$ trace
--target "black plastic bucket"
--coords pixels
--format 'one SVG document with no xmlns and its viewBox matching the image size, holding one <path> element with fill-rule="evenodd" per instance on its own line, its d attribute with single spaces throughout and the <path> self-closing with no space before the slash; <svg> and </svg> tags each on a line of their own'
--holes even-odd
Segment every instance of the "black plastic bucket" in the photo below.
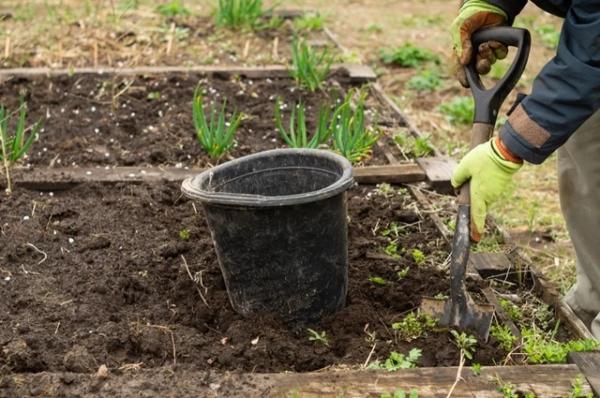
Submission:
<svg viewBox="0 0 600 398">
<path fill-rule="evenodd" d="M 204 208 L 233 310 L 244 315 L 252 313 L 276 313 L 288 321 L 313 322 L 344 307 L 347 293 L 347 210 L 345 192 L 353 183 L 351 164 L 346 159 L 329 151 L 306 149 L 278 149 L 247 156 L 217 166 L 183 182 L 182 191 L 186 196 L 200 201 Z"/>
</svg>

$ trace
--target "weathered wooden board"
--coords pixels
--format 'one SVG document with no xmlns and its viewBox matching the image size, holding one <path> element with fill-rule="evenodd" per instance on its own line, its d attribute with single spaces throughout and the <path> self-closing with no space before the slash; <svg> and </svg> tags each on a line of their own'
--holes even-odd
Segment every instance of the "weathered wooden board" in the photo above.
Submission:
<svg viewBox="0 0 600 398">
<path fill-rule="evenodd" d="M 513 268 L 512 264 L 505 253 L 491 253 L 480 252 L 476 253 L 470 253 L 469 266 L 474 268 L 483 278 L 498 277 L 509 274 Z"/>
<path fill-rule="evenodd" d="M 96 182 L 104 183 L 181 181 L 186 178 L 196 175 L 203 171 L 202 169 L 192 169 L 169 167 L 149 167 L 145 168 L 135 167 L 97 167 L 83 168 L 52 168 L 36 169 L 28 171 L 24 170 L 16 170 L 13 177 L 15 185 L 27 188 L 27 189 L 56 191 L 70 188 L 76 184 Z M 415 163 L 405 163 L 382 166 L 370 166 L 353 169 L 354 178 L 359 183 L 364 184 L 389 183 L 393 184 L 408 183 L 425 180 L 426 176 L 422 169 Z"/>
<path fill-rule="evenodd" d="M 24 68 L 0 69 L 0 82 L 14 76 L 23 76 L 27 77 L 40 76 L 67 76 L 84 74 L 115 75 L 121 76 L 178 73 L 216 74 L 222 76 L 244 76 L 249 78 L 290 77 L 288 67 L 284 65 L 270 65 L 251 67 L 231 65 L 201 65 L 188 67 L 180 66 L 149 66 L 125 68 L 107 67 L 87 67 L 70 69 L 46 68 Z M 344 64 L 332 65 L 331 74 L 339 74 L 348 77 L 351 82 L 362 83 L 376 80 L 376 75 L 370 67 L 364 65 Z"/>
<path fill-rule="evenodd" d="M 580 370 L 584 375 L 591 387 L 594 393 L 598 397 L 600 397 L 600 352 L 588 352 L 584 353 L 570 353 L 568 357 L 569 363 L 577 365 Z"/>
<path fill-rule="evenodd" d="M 111 374 L 101 378 L 88 374 L 43 373 L 36 374 L 28 373 L 5 376 L 4 386 L 14 389 L 6 396 L 29 396 L 30 386 L 47 397 L 84 395 L 110 397 L 128 395 L 167 397 L 181 396 L 208 397 L 227 397 L 326 398 L 330 397 L 361 398 L 369 397 L 378 398 L 385 393 L 391 394 L 399 390 L 409 391 L 415 389 L 421 398 L 446 397 L 456 378 L 457 367 L 443 368 L 419 368 L 390 373 L 378 371 L 331 371 L 314 373 L 248 374 L 200 372 L 179 369 L 175 372 L 157 369 Z M 571 383 L 581 373 L 577 365 L 541 365 L 526 367 L 484 367 L 480 375 L 476 377 L 468 366 L 461 371 L 463 379 L 459 381 L 452 395 L 455 398 L 472 398 L 503 397 L 497 390 L 502 385 L 511 385 L 519 393 L 532 392 L 536 397 L 553 398 L 570 397 Z M 591 385 L 583 381 L 583 395 L 591 393 Z"/>
<path fill-rule="evenodd" d="M 438 156 L 434 157 L 420 158 L 416 161 L 423 169 L 432 188 L 439 193 L 450 194 L 454 191 L 454 189 L 451 184 L 451 177 L 457 163 L 452 158 L 445 156 Z"/>
</svg>

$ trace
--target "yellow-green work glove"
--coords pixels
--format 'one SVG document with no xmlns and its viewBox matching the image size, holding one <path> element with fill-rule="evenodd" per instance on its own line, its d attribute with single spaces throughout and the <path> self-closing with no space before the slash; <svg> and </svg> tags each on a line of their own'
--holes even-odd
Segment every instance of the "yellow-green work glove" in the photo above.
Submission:
<svg viewBox="0 0 600 398">
<path fill-rule="evenodd" d="M 506 24 L 507 15 L 502 9 L 483 0 L 467 0 L 463 2 L 458 15 L 452 24 L 451 29 L 452 38 L 456 62 L 456 70 L 457 78 L 463 86 L 468 87 L 468 83 L 464 72 L 463 67 L 469 64 L 473 55 L 473 50 L 471 40 L 472 34 L 478 30 L 484 28 L 498 26 Z M 498 59 L 505 59 L 508 53 L 508 48 L 501 43 L 495 41 L 491 41 L 486 43 L 481 44 L 477 50 L 477 61 L 476 66 L 479 74 L 487 74 L 490 70 L 493 63 Z"/>
<path fill-rule="evenodd" d="M 477 237 L 484 232 L 485 222 L 488 207 L 500 197 L 509 187 L 512 177 L 522 166 L 522 161 L 510 154 L 497 137 L 474 148 L 460 161 L 451 178 L 451 182 L 454 188 L 458 188 L 470 179 L 471 209 L 472 224 L 476 230 L 472 235 Z"/>
</svg>

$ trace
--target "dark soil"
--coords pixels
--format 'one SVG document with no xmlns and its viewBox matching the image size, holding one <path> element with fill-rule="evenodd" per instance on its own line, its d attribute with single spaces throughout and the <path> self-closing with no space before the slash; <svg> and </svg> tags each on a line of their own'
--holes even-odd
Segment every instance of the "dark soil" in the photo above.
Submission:
<svg viewBox="0 0 600 398">
<path fill-rule="evenodd" d="M 408 312 L 417 308 L 423 295 L 431 296 L 447 292 L 448 280 L 444 273 L 426 264 L 416 265 L 410 254 L 412 248 L 420 248 L 431 263 L 442 263 L 449 249 L 437 239 L 436 228 L 426 219 L 421 219 L 407 193 L 389 192 L 384 195 L 365 187 L 354 188 L 349 195 L 349 294 L 347 308 L 315 325 L 286 326 L 274 316 L 257 315 L 245 320 L 231 309 L 202 211 L 196 214 L 191 202 L 180 196 L 178 184 L 160 186 L 134 185 L 87 185 L 52 195 L 20 190 L 0 202 L 0 212 L 3 216 L 0 240 L 0 281 L 3 299 L 0 304 L 0 368 L 10 372 L 64 371 L 92 372 L 105 363 L 110 369 L 138 367 L 147 368 L 176 365 L 190 370 L 234 370 L 260 372 L 311 371 L 334 365 L 358 366 L 364 363 L 373 347 L 377 343 L 371 360 L 387 358 L 391 351 L 406 353 L 415 346 L 423 349 L 420 366 L 445 366 L 458 364 L 459 353 L 446 330 L 433 331 L 409 343 L 397 339 L 390 327 Z M 397 259 L 372 259 L 389 241 L 380 232 L 391 220 L 406 227 L 408 232 L 399 238 L 399 246 L 408 250 Z M 503 358 L 505 353 L 492 345 L 481 343 L 473 361 L 486 365 Z M 192 275 L 200 271 L 210 309 L 202 304 L 193 283 L 182 265 L 182 255 L 187 259 Z M 329 346 L 309 341 L 306 326 L 327 333 Z M 382 287 L 368 280 L 374 276 L 384 277 L 388 282 Z M 396 271 L 409 266 L 407 277 L 399 280 Z M 179 231 L 189 228 L 190 238 L 182 241 Z"/>
<path fill-rule="evenodd" d="M 341 85 L 335 80 L 330 80 L 324 91 L 310 92 L 297 88 L 293 81 L 287 78 L 269 79 L 230 78 L 217 75 L 210 77 L 193 74 L 161 75 L 125 77 L 110 77 L 103 75 L 77 75 L 69 77 L 12 78 L 0 85 L 1 103 L 12 111 L 19 106 L 20 96 L 24 96 L 29 108 L 28 122 L 42 120 L 43 128 L 26 161 L 35 166 L 113 166 L 154 165 L 205 166 L 218 161 L 207 157 L 197 140 L 192 120 L 192 101 L 195 88 L 199 83 L 206 90 L 205 101 L 215 100 L 218 108 L 226 98 L 228 112 L 236 110 L 244 114 L 236 139 L 235 147 L 221 160 L 285 146 L 275 127 L 274 110 L 277 97 L 288 107 L 282 111 L 287 127 L 291 108 L 301 100 L 306 106 L 308 124 L 311 134 L 316 124 L 319 107 L 339 99 L 350 87 Z M 400 123 L 390 116 L 388 109 L 381 106 L 368 108 L 370 118 L 378 122 L 377 128 L 385 134 L 380 141 L 393 152 L 399 153 L 389 135 L 401 127 Z M 365 164 L 388 164 L 381 146 L 375 145 L 371 156 Z"/>
</svg>

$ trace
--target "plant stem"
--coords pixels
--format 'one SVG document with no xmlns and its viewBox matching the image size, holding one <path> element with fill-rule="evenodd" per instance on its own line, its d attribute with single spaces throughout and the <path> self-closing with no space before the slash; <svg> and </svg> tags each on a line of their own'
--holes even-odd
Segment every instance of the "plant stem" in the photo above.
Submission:
<svg viewBox="0 0 600 398">
<path fill-rule="evenodd" d="M 460 352 L 460 356 L 459 365 L 457 372 L 456 378 L 451 388 L 448 393 L 446 398 L 450 398 L 452 394 L 459 382 L 462 378 L 462 371 L 465 361 L 464 351 L 461 348 Z"/>
<path fill-rule="evenodd" d="M 3 163 L 5 171 L 5 175 L 7 180 L 7 188 L 6 190 L 8 194 L 12 194 L 12 185 L 10 176 L 9 165 L 9 161 L 7 157 L 6 148 L 6 144 L 4 140 L 4 132 L 0 126 L 0 145 L 2 152 Z"/>
</svg>

